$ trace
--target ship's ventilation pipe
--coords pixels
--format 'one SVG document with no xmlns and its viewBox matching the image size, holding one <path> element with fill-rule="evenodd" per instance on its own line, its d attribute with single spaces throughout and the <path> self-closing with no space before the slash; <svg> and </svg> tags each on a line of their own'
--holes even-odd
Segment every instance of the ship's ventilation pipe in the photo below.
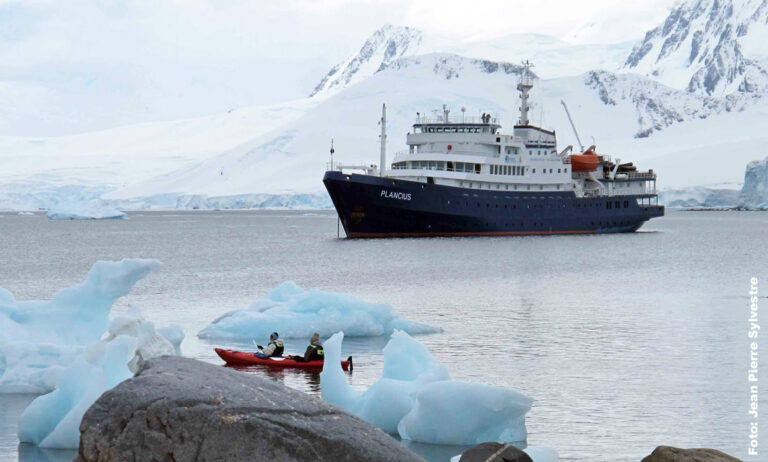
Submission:
<svg viewBox="0 0 768 462">
<path fill-rule="evenodd" d="M 588 172 L 588 177 L 591 181 L 595 182 L 598 186 L 600 195 L 604 195 L 606 190 L 605 189 L 604 185 L 594 176 L 594 172 Z"/>
<path fill-rule="evenodd" d="M 383 177 L 385 172 L 386 164 L 386 106 L 384 103 L 382 106 L 382 116 L 380 122 L 381 127 L 380 142 L 380 155 L 379 176 Z"/>
<path fill-rule="evenodd" d="M 619 166 L 621 162 L 621 160 L 620 158 L 616 158 L 615 162 L 615 166 L 611 175 L 611 180 L 614 180 L 618 171 Z"/>
</svg>

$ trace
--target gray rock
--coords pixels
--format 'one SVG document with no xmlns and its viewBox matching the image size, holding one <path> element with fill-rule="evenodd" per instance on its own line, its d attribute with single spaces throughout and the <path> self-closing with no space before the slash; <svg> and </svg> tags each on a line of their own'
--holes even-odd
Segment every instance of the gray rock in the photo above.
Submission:
<svg viewBox="0 0 768 462">
<path fill-rule="evenodd" d="M 511 445 L 493 442 L 487 442 L 476 446 L 464 452 L 458 462 L 533 462 L 532 458 L 525 452 Z"/>
<path fill-rule="evenodd" d="M 742 462 L 736 458 L 717 450 L 711 449 L 683 449 L 666 446 L 659 446 L 648 456 L 641 460 L 644 462 Z"/>
<path fill-rule="evenodd" d="M 84 416 L 80 427 L 81 437 L 77 461 L 116 461 L 131 460 L 154 461 L 235 461 L 239 460 L 274 461 L 423 461 L 392 438 L 364 421 L 318 399 L 268 380 L 226 368 L 176 356 L 166 356 L 148 361 L 135 377 L 104 393 L 89 409 Z"/>
</svg>

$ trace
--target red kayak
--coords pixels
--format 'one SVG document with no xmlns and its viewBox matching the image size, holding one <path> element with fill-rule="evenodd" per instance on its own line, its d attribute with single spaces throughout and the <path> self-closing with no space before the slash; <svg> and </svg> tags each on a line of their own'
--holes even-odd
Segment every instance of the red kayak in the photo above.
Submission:
<svg viewBox="0 0 768 462">
<path fill-rule="evenodd" d="M 254 353 L 250 352 L 244 352 L 215 348 L 215 352 L 229 365 L 239 365 L 243 366 L 252 365 L 261 365 L 280 368 L 296 368 L 320 370 L 323 369 L 324 361 L 316 361 L 302 362 L 291 359 L 288 357 L 270 358 L 264 359 L 256 357 Z M 346 371 L 354 369 L 351 356 L 345 361 L 341 361 L 342 369 Z"/>
</svg>

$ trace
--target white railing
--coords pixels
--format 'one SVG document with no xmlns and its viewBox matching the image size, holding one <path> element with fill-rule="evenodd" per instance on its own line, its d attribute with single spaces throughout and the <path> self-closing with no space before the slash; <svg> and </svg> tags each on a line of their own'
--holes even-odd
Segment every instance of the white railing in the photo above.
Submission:
<svg viewBox="0 0 768 462">
<path fill-rule="evenodd" d="M 416 120 L 416 124 L 441 124 L 445 123 L 458 124 L 462 123 L 473 124 L 482 124 L 489 123 L 497 126 L 500 122 L 500 119 L 493 117 L 490 118 L 488 122 L 483 121 L 482 117 L 478 116 L 449 116 L 447 119 L 443 116 L 419 116 Z"/>
</svg>

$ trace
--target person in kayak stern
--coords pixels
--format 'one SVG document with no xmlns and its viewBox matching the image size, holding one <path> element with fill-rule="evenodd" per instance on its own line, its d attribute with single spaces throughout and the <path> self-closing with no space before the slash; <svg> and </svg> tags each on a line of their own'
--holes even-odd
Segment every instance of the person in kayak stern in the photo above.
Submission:
<svg viewBox="0 0 768 462">
<path fill-rule="evenodd" d="M 284 350 L 284 343 L 279 337 L 278 332 L 273 332 L 270 336 L 270 340 L 266 348 L 265 348 L 260 345 L 256 345 L 261 351 L 255 354 L 255 356 L 262 359 L 266 359 L 270 357 L 282 357 Z"/>
<path fill-rule="evenodd" d="M 320 361 L 324 361 L 324 352 L 319 333 L 314 333 L 310 339 L 310 344 L 307 348 L 303 357 L 301 356 L 294 356 L 291 358 L 299 362 Z"/>
</svg>

